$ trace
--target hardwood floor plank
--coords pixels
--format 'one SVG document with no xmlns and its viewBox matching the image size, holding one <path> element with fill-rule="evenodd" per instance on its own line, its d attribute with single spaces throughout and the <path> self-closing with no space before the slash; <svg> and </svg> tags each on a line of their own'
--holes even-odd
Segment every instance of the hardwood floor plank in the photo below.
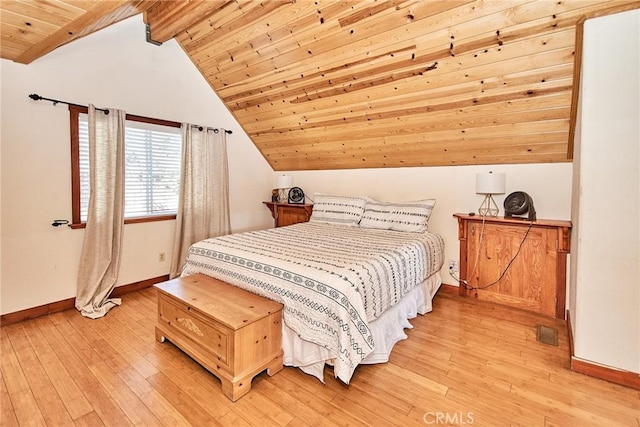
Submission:
<svg viewBox="0 0 640 427">
<path fill-rule="evenodd" d="M 17 395 L 10 395 L 11 400 L 15 415 L 19 425 L 38 426 L 47 426 L 46 422 L 38 406 L 34 396 L 31 390 L 26 390 L 26 391 Z"/>
<path fill-rule="evenodd" d="M 311 409 L 322 415 L 323 419 L 335 425 L 367 425 L 359 419 L 351 415 L 347 409 L 338 407 L 330 403 L 336 395 L 325 387 L 320 388 L 314 387 L 315 391 L 301 385 L 308 382 L 315 382 L 315 379 L 295 369 L 286 369 L 283 375 L 279 375 L 269 379 L 276 387 L 279 387 Z"/>
<path fill-rule="evenodd" d="M 118 326 L 113 325 L 117 322 L 110 323 L 110 327 L 124 333 L 118 335 L 129 338 L 132 332 L 135 337 L 147 343 L 152 342 L 153 337 L 149 337 L 149 326 L 155 324 L 155 319 L 136 318 L 130 314 L 138 311 L 127 306 L 120 306 L 118 310 L 112 310 L 112 318 L 118 321 Z"/>
<path fill-rule="evenodd" d="M 72 328 L 72 332 L 67 338 L 68 341 L 73 341 L 76 349 L 83 353 L 83 359 L 87 366 L 96 364 L 104 360 L 115 373 L 130 367 L 128 363 L 116 349 L 112 347 L 111 342 L 112 338 L 106 334 L 103 335 L 99 330 L 104 329 L 100 326 L 107 320 L 106 318 L 96 319 L 91 319 L 85 318 L 77 313 L 70 310 L 62 313 L 67 317 L 68 323 L 67 329 Z"/>
<path fill-rule="evenodd" d="M 307 427 L 311 425 L 309 424 L 308 424 L 299 418 L 297 417 L 293 419 L 287 424 L 287 427 Z"/>
<path fill-rule="evenodd" d="M 18 361 L 22 369 L 30 390 L 33 394 L 35 400 L 45 421 L 49 425 L 63 425 L 70 424 L 72 420 L 62 401 L 59 396 L 26 335 L 23 326 L 24 323 L 21 323 L 8 327 L 6 331 L 14 349 Z"/>
<path fill-rule="evenodd" d="M 515 384 L 512 389 L 512 393 L 526 389 L 526 393 L 534 393 L 547 399 L 552 399 L 560 405 L 566 405 L 563 407 L 571 407 L 573 411 L 587 411 L 591 415 L 605 419 L 613 417 L 617 418 L 627 425 L 632 425 L 638 415 L 640 415 L 638 408 L 631 408 L 623 404 L 616 398 L 612 398 L 608 396 L 603 396 L 598 399 L 593 399 L 592 393 L 581 390 L 572 390 L 569 394 L 565 390 L 561 390 L 546 381 L 535 378 L 528 381 Z"/>
<path fill-rule="evenodd" d="M 0 383 L 1 425 L 66 425 L 89 426 L 111 425 L 222 426 L 319 426 L 354 425 L 416 426 L 439 423 L 448 425 L 577 426 L 640 426 L 640 391 L 569 371 L 566 324 L 519 310 L 448 294 L 437 295 L 432 313 L 412 319 L 413 329 L 406 331 L 409 339 L 398 342 L 386 364 L 358 366 L 348 386 L 334 378 L 332 367 L 325 367 L 325 384 L 295 368 L 286 367 L 271 378 L 263 372 L 254 378 L 250 393 L 233 403 L 222 394 L 220 381 L 170 342 L 158 343 L 154 334 L 157 306 L 155 289 L 149 288 L 125 295 L 124 303 L 99 320 L 85 319 L 72 309 L 0 328 Z M 546 345 L 535 340 L 535 328 L 538 323 L 558 328 L 558 347 Z"/>
<path fill-rule="evenodd" d="M 75 420 L 74 423 L 76 427 L 95 427 L 104 426 L 104 424 L 97 413 L 92 411 Z"/>
<path fill-rule="evenodd" d="M 476 375 L 472 376 L 469 376 L 467 371 L 457 367 L 453 367 L 447 374 L 447 379 L 448 379 L 453 381 L 447 381 L 449 388 L 463 388 L 469 390 L 473 390 L 478 392 L 477 398 L 481 398 L 483 394 L 488 392 L 491 393 L 501 392 L 508 393 L 512 387 L 511 383 L 503 379 L 490 376 L 483 373 L 483 371 L 476 371 Z"/>
<path fill-rule="evenodd" d="M 244 426 L 252 426 L 235 411 L 230 411 L 229 413 L 222 417 L 217 425 L 224 426 L 231 426 L 235 427 Z"/>
<path fill-rule="evenodd" d="M 80 389 L 47 341 L 37 324 L 43 320 L 36 319 L 28 321 L 22 323 L 25 332 L 34 350 L 53 386 L 68 411 L 71 418 L 75 420 L 93 411 L 92 407 L 86 399 Z"/>
<path fill-rule="evenodd" d="M 521 404 L 508 399 L 509 394 L 501 392 L 494 393 L 487 391 L 478 390 L 471 387 L 461 387 L 450 390 L 446 397 L 452 401 L 459 402 L 464 406 L 463 413 L 473 413 L 475 422 L 481 425 L 496 423 L 499 425 L 513 425 L 524 426 L 541 425 L 544 420 L 543 415 L 526 405 Z"/>
<path fill-rule="evenodd" d="M 13 406 L 5 385 L 4 378 L 0 377 L 0 425 L 8 427 L 20 426 L 15 414 L 15 410 Z"/>
<path fill-rule="evenodd" d="M 151 385 L 171 403 L 187 420 L 191 424 L 195 426 L 206 425 L 220 425 L 204 408 L 201 404 L 206 405 L 206 399 L 202 399 L 198 396 L 192 396 L 182 390 L 168 377 L 164 373 L 160 372 L 151 376 L 147 379 Z"/>
<path fill-rule="evenodd" d="M 406 421 L 408 420 L 399 420 L 392 417 L 387 417 L 377 413 L 371 409 L 368 405 L 362 405 L 359 403 L 348 399 L 338 394 L 330 403 L 337 408 L 343 408 L 349 415 L 358 420 L 365 425 L 377 425 L 381 426 L 388 425 L 407 426 L 412 424 Z"/>
<path fill-rule="evenodd" d="M 92 348 L 88 342 L 83 340 L 69 323 L 64 321 L 67 316 L 63 313 L 57 313 L 42 318 L 38 325 L 49 343 L 67 369 L 69 373 L 83 393 L 86 398 L 105 425 L 119 426 L 132 425 L 130 421 L 89 369 L 88 364 L 101 362 L 98 352 L 104 344 L 100 343 L 100 347 Z M 80 316 L 74 309 L 68 312 L 75 316 Z"/>
<path fill-rule="evenodd" d="M 154 416 L 145 405 L 127 384 L 103 362 L 90 365 L 89 369 L 94 375 L 134 425 L 159 425 L 159 419 Z"/>
<path fill-rule="evenodd" d="M 296 417 L 288 409 L 275 404 L 265 396 L 259 393 L 249 393 L 233 405 L 242 411 L 248 413 L 257 409 L 257 413 L 260 417 L 268 419 L 277 425 L 282 426 L 289 426 Z M 254 378 L 254 382 L 263 380 L 263 377 L 259 376 Z"/>
<path fill-rule="evenodd" d="M 55 391 L 54 387 L 50 384 L 49 386 L 38 388 L 32 388 L 32 392 L 45 421 L 48 426 L 58 426 L 71 425 L 73 421 L 63 402 Z"/>
<path fill-rule="evenodd" d="M 575 372 L 562 372 L 550 373 L 549 384 L 558 388 L 566 388 L 572 390 L 588 390 L 598 394 L 607 399 L 614 399 L 621 402 L 625 402 L 630 399 L 634 399 L 640 402 L 640 390 L 632 389 L 628 387 L 624 387 L 617 384 L 605 381 L 594 381 L 594 378 Z M 638 409 L 638 416 L 640 416 L 640 406 Z"/>
<path fill-rule="evenodd" d="M 343 407 L 360 406 L 372 412 L 377 416 L 384 419 L 383 425 L 396 425 L 400 426 L 423 425 L 422 423 L 417 424 L 407 416 L 411 407 L 402 401 L 400 405 L 396 405 L 394 399 L 389 399 L 389 396 L 378 392 L 378 391 L 358 381 L 348 386 L 344 386 L 340 381 L 331 380 L 326 382 L 327 387 L 336 389 L 337 394 L 332 403 L 337 404 L 339 399 L 341 400 L 339 406 Z"/>
<path fill-rule="evenodd" d="M 8 336 L 9 327 L 2 327 L 0 330 L 0 357 L 2 374 L 5 381 L 8 393 L 13 394 L 28 390 L 29 386 L 21 367 L 16 357 L 15 351 Z"/>
<path fill-rule="evenodd" d="M 156 415 L 158 419 L 165 421 L 170 420 L 172 425 L 181 425 L 188 424 L 187 419 L 178 411 L 173 410 L 173 405 L 160 393 L 155 390 L 152 385 L 144 381 L 130 381 L 136 376 L 130 371 L 134 371 L 144 378 L 144 374 L 158 371 L 141 355 L 137 355 L 133 364 L 128 364 L 124 358 L 112 347 L 107 342 L 113 341 L 113 337 L 109 338 L 108 332 L 106 338 L 99 330 L 104 329 L 101 325 L 92 320 L 81 317 L 72 311 L 68 311 L 67 315 L 74 327 L 89 336 L 94 345 L 100 346 L 102 359 L 110 369 L 118 375 L 129 381 L 129 386 L 135 395 L 144 398 L 150 411 Z M 91 357 L 93 367 L 100 363 Z M 139 369 L 142 364 L 147 369 Z M 149 335 L 153 335 L 153 331 L 149 331 Z M 113 325 L 117 322 L 109 322 Z M 83 343 L 77 343 L 79 347 Z M 130 351 L 126 348 L 125 352 Z"/>
<path fill-rule="evenodd" d="M 146 406 L 160 421 L 162 425 L 173 426 L 179 426 L 188 425 L 189 423 L 175 407 L 144 378 L 135 370 L 132 368 L 119 373 L 119 377 L 123 380 Z"/>
<path fill-rule="evenodd" d="M 366 373 L 354 378 L 350 385 L 346 386 L 341 382 L 334 378 L 330 381 L 326 380 L 328 386 L 337 389 L 338 393 L 343 393 L 348 399 L 355 399 L 371 407 L 375 407 L 377 411 L 388 412 L 394 418 L 402 418 L 402 416 L 408 414 L 411 409 L 412 405 L 404 396 L 398 396 L 388 393 L 383 393 L 378 387 L 372 387 L 373 382 L 365 381 Z"/>
<path fill-rule="evenodd" d="M 298 386 L 298 390 L 304 390 L 310 394 L 315 395 L 317 400 L 322 402 L 322 405 L 329 404 L 337 410 L 346 412 L 350 417 L 339 418 L 347 423 L 356 425 L 359 423 L 374 425 L 388 425 L 392 424 L 390 420 L 386 420 L 377 413 L 362 405 L 358 400 L 343 398 L 352 388 L 335 379 L 332 369 L 325 369 L 326 384 L 320 391 L 317 386 L 317 381 L 314 377 L 304 374 L 300 371 L 289 368 L 287 371 L 289 381 Z M 321 411 L 318 407 L 316 410 Z M 390 412 L 392 415 L 395 411 Z"/>
<path fill-rule="evenodd" d="M 151 307 L 145 305 L 146 301 L 138 292 L 133 292 L 123 296 L 122 299 L 125 304 L 118 307 L 123 309 L 112 312 L 116 315 L 122 313 L 126 313 L 129 318 L 135 321 L 146 320 L 149 318 L 145 315 L 148 313 L 147 309 Z"/>
<path fill-rule="evenodd" d="M 117 357 L 121 358 L 123 364 L 128 367 L 132 366 L 144 377 L 151 376 L 159 371 L 141 355 L 132 345 L 136 341 L 131 339 L 131 332 L 128 333 L 128 339 L 115 334 L 113 326 L 117 326 L 118 322 L 117 320 L 108 323 L 102 322 L 91 322 L 90 325 L 96 333 L 98 335 L 108 342 L 109 348 L 106 348 L 105 351 L 113 352 L 113 358 Z"/>
<path fill-rule="evenodd" d="M 540 411 L 545 411 L 553 419 L 562 421 L 566 425 L 578 425 L 586 427 L 591 426 L 627 426 L 631 423 L 621 418 L 614 420 L 600 416 L 590 410 L 583 409 L 576 405 L 575 406 L 552 398 L 515 385 L 511 392 L 524 398 L 531 407 Z"/>
<path fill-rule="evenodd" d="M 179 354 L 168 363 L 163 364 L 161 372 L 166 377 L 171 379 L 175 385 L 184 393 L 189 396 L 196 396 L 202 399 L 204 410 L 212 417 L 217 419 L 227 414 L 233 407 L 233 403 L 228 400 L 222 393 L 220 380 L 214 376 L 199 365 L 187 355 L 174 348 Z M 169 347 L 174 345 L 165 343 Z"/>
<path fill-rule="evenodd" d="M 329 422 L 322 414 L 309 407 L 297 397 L 296 393 L 291 394 L 282 388 L 276 385 L 271 381 L 260 381 L 252 386 L 252 392 L 257 391 L 264 394 L 268 399 L 272 400 L 275 404 L 287 409 L 295 414 L 307 424 L 315 426 L 332 426 L 334 423 Z M 282 373 L 291 368 L 286 368 L 277 375 L 271 378 L 276 378 Z"/>
<path fill-rule="evenodd" d="M 268 426 L 279 426 L 284 425 L 279 423 L 257 408 L 252 405 L 248 400 L 241 399 L 235 403 L 233 409 L 227 414 L 220 419 L 221 424 L 224 424 L 229 419 L 229 413 L 233 414 L 233 417 L 238 416 L 249 426 L 257 425 Z M 272 404 L 269 406 L 276 406 Z"/>
<path fill-rule="evenodd" d="M 16 351 L 13 347 L 8 335 L 12 329 L 21 328 L 20 324 L 16 324 L 0 328 L 1 357 L 0 366 L 4 382 L 14 415 L 20 425 L 46 425 L 45 420 L 39 408 L 26 376 L 20 364 Z"/>
<path fill-rule="evenodd" d="M 436 394 L 444 395 L 448 392 L 448 387 L 433 380 L 427 377 L 416 375 L 407 369 L 394 364 L 383 364 L 379 370 L 376 370 L 380 375 L 389 374 L 393 375 L 395 381 L 400 382 L 407 385 L 408 388 L 412 388 L 417 396 Z"/>
</svg>

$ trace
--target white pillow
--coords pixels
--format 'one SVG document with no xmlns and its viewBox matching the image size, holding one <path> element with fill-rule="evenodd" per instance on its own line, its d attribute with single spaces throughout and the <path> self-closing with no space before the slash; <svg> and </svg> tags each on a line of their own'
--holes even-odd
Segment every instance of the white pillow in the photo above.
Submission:
<svg viewBox="0 0 640 427">
<path fill-rule="evenodd" d="M 312 214 L 310 218 L 310 222 L 317 222 L 357 226 L 361 219 L 365 209 L 366 202 L 363 198 L 355 197 L 329 195 L 316 193 L 314 196 L 314 201 Z"/>
<path fill-rule="evenodd" d="M 360 223 L 360 227 L 409 232 L 426 232 L 428 225 L 428 221 L 435 203 L 435 199 L 429 199 L 420 201 L 408 202 L 389 203 L 381 202 L 368 202 L 364 213 Z"/>
</svg>

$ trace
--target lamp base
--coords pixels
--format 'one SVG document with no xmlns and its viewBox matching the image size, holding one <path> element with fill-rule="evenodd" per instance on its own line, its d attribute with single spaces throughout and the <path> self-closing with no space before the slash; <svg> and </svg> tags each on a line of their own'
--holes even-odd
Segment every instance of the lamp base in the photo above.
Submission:
<svg viewBox="0 0 640 427">
<path fill-rule="evenodd" d="M 493 198 L 491 194 L 486 194 L 484 199 L 481 205 L 478 210 L 479 215 L 484 216 L 497 217 L 499 213 L 499 209 Z"/>
<path fill-rule="evenodd" d="M 288 189 L 286 188 L 282 188 L 278 189 L 278 202 L 283 203 L 287 203 L 288 201 Z"/>
</svg>

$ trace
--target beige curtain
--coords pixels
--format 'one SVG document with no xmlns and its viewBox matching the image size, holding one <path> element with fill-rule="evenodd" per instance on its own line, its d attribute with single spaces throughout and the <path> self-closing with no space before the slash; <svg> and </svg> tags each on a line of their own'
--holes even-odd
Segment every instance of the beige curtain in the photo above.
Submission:
<svg viewBox="0 0 640 427">
<path fill-rule="evenodd" d="M 182 270 L 190 245 L 203 239 L 228 234 L 230 230 L 228 173 L 226 142 L 226 132 L 222 129 L 201 128 L 188 124 L 182 124 L 183 147 L 180 196 L 174 238 L 170 276 L 173 278 L 179 276 Z"/>
<path fill-rule="evenodd" d="M 88 111 L 90 170 L 90 192 L 87 221 L 80 262 L 77 286 L 76 307 L 84 317 L 97 318 L 104 316 L 110 308 L 121 303 L 119 298 L 107 298 L 115 286 L 119 269 L 124 219 L 124 155 L 125 111 L 110 109 L 108 114 L 90 105 Z"/>
</svg>

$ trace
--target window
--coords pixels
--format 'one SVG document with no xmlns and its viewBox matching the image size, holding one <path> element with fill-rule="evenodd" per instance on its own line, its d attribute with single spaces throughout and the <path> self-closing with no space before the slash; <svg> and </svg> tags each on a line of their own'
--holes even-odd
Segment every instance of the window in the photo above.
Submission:
<svg viewBox="0 0 640 427">
<path fill-rule="evenodd" d="M 178 205 L 182 143 L 180 123 L 127 115 L 125 126 L 125 223 L 163 220 L 175 218 Z M 73 225 L 77 227 L 84 226 L 87 216 L 90 185 L 88 131 L 88 117 L 86 107 L 70 106 L 71 122 Z"/>
</svg>

